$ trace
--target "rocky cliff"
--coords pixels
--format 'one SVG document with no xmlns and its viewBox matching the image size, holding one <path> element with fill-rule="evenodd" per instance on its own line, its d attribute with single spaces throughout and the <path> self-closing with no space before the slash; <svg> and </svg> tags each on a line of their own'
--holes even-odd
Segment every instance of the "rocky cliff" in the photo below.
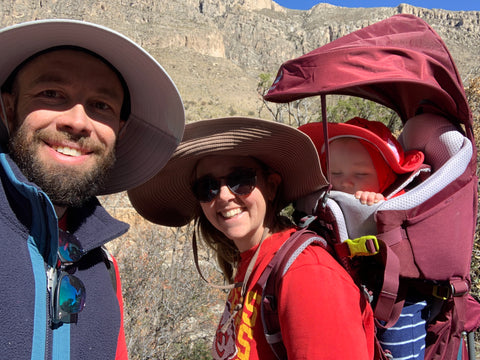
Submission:
<svg viewBox="0 0 480 360">
<path fill-rule="evenodd" d="M 398 13 L 410 13 L 425 19 L 443 38 L 450 50 L 465 81 L 479 73 L 480 45 L 480 12 L 455 12 L 443 10 L 430 10 L 402 4 L 394 8 L 344 8 L 321 3 L 307 11 L 285 9 L 271 0 L 94 0 L 73 1 L 51 0 L 3 0 L 0 4 L 0 27 L 24 21 L 45 18 L 70 18 L 95 22 L 110 27 L 123 33 L 142 45 L 163 65 L 177 84 L 185 102 L 188 120 L 194 120 L 199 118 L 239 114 L 256 116 L 260 103 L 256 90 L 259 74 L 263 72 L 274 73 L 282 62 L 301 55 L 348 33 Z"/>
</svg>

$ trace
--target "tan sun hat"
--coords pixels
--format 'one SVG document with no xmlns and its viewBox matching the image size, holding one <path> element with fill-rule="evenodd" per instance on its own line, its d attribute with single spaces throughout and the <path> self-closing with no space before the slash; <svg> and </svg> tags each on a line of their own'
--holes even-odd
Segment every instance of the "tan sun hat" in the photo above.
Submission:
<svg viewBox="0 0 480 360">
<path fill-rule="evenodd" d="M 192 174 L 198 161 L 206 155 L 249 156 L 256 158 L 281 175 L 282 181 L 280 196 L 288 203 L 300 197 L 320 189 L 326 185 L 326 181 L 322 173 L 316 149 L 308 136 L 296 129 L 284 124 L 260 119 L 239 117 L 230 117 L 198 121 L 186 125 L 184 137 L 171 159 L 157 175 L 144 184 L 128 192 L 131 203 L 138 212 L 149 221 L 166 226 L 181 226 L 186 224 L 198 214 L 199 205 L 191 189 Z"/>
<path fill-rule="evenodd" d="M 183 104 L 177 89 L 170 77 L 157 61 L 138 45 L 123 35 L 100 25 L 75 20 L 49 19 L 22 23 L 0 30 L 0 47 L 2 51 L 0 58 L 0 84 L 3 84 L 12 71 L 22 62 L 37 52 L 58 46 L 75 46 L 84 48 L 101 56 L 113 65 L 123 77 L 129 89 L 131 104 L 131 112 L 117 144 L 116 151 L 117 160 L 107 179 L 101 194 L 109 194 L 123 191 L 141 184 L 157 173 L 166 163 L 180 141 L 184 130 L 185 118 Z M 3 122 L 0 122 L 0 141 L 4 143 L 9 137 Z"/>
</svg>

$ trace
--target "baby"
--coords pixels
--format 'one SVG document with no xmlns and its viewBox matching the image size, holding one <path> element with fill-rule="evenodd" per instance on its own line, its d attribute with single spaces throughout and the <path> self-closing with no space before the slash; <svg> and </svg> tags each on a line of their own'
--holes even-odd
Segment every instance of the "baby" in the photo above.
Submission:
<svg viewBox="0 0 480 360">
<path fill-rule="evenodd" d="M 328 123 L 329 159 L 328 163 L 330 175 L 328 174 L 326 152 L 322 123 L 309 123 L 298 128 L 308 135 L 316 146 L 321 162 L 323 170 L 332 185 L 332 189 L 352 194 L 363 204 L 372 205 L 386 199 L 403 194 L 404 190 L 396 192 L 394 184 L 399 175 L 404 175 L 414 172 L 419 169 L 425 159 L 422 151 L 414 150 L 404 152 L 400 144 L 387 127 L 380 122 L 368 120 L 356 117 L 344 123 Z M 424 359 L 426 324 L 428 313 L 427 302 L 415 294 L 411 294 L 406 301 L 399 319 L 393 327 L 388 329 L 379 329 L 377 335 L 382 347 L 391 351 L 393 358 Z"/>
<path fill-rule="evenodd" d="M 399 193 L 392 194 L 390 187 L 396 180 L 399 175 L 411 173 L 419 168 L 423 162 L 424 157 L 422 152 L 415 150 L 404 152 L 400 144 L 390 131 L 383 123 L 364 119 L 356 117 L 344 123 L 328 123 L 328 129 L 330 162 L 329 160 L 330 180 L 333 190 L 341 191 L 352 194 L 363 204 L 371 205 Z M 323 123 L 309 123 L 298 128 L 307 134 L 315 144 L 321 160 L 323 170 L 327 176 L 326 152 L 324 142 Z"/>
</svg>

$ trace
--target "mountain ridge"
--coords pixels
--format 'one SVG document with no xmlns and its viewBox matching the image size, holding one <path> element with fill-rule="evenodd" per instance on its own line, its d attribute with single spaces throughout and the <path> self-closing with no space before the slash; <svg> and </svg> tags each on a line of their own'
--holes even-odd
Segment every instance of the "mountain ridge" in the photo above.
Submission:
<svg viewBox="0 0 480 360">
<path fill-rule="evenodd" d="M 169 1 L 147 0 L 130 1 L 126 0 L 98 1 L 88 0 L 79 2 L 51 0 L 11 0 L 0 4 L 0 19 L 2 27 L 24 21 L 48 18 L 70 18 L 93 22 L 110 27 L 131 38 L 152 54 L 167 71 L 177 85 L 184 101 L 188 121 L 211 117 L 235 115 L 258 115 L 264 117 L 269 115 L 259 112 L 261 100 L 257 92 L 257 86 L 261 72 L 275 74 L 281 63 L 304 54 L 351 32 L 397 14 L 413 14 L 425 20 L 442 37 L 456 62 L 464 82 L 480 73 L 478 62 L 480 55 L 480 11 L 450 11 L 438 9 L 430 10 L 402 3 L 395 7 L 363 8 L 346 8 L 323 3 L 317 4 L 309 10 L 294 10 L 285 8 L 270 0 L 173 0 Z"/>
</svg>

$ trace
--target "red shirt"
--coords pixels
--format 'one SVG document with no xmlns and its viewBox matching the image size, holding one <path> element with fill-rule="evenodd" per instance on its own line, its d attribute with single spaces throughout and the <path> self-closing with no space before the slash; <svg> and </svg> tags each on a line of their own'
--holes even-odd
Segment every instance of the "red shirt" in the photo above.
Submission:
<svg viewBox="0 0 480 360">
<path fill-rule="evenodd" d="M 308 246 L 296 260 L 284 276 L 279 291 L 279 317 L 283 338 L 287 351 L 289 360 L 302 359 L 347 359 L 364 360 L 373 359 L 374 324 L 372 310 L 349 275 L 333 257 L 320 246 Z M 259 359 L 263 360 L 276 359 L 264 337 L 260 311 L 261 289 L 256 283 L 264 269 L 278 249 L 294 230 L 290 229 L 273 235 L 264 240 L 248 285 L 242 308 L 230 319 L 232 311 L 239 302 L 241 295 L 241 288 L 232 289 L 228 296 L 224 312 L 217 331 L 212 350 L 214 359 Z M 242 253 L 236 281 L 242 281 L 245 275 L 246 269 L 256 249 L 256 247 Z"/>
</svg>

